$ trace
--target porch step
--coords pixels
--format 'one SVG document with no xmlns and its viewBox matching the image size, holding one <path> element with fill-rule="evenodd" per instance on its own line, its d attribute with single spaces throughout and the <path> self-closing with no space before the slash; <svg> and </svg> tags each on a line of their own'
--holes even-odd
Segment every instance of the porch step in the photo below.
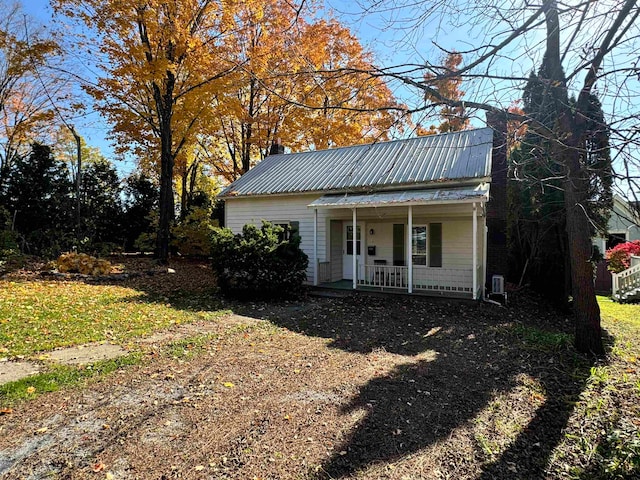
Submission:
<svg viewBox="0 0 640 480">
<path fill-rule="evenodd" d="M 344 298 L 352 295 L 354 290 L 334 289 L 327 287 L 311 287 L 309 290 L 309 296 L 328 298 Z"/>
<path fill-rule="evenodd" d="M 620 302 L 633 302 L 640 301 L 640 287 L 638 287 L 625 292 L 621 292 L 615 295 L 614 294 L 614 299 Z"/>
</svg>

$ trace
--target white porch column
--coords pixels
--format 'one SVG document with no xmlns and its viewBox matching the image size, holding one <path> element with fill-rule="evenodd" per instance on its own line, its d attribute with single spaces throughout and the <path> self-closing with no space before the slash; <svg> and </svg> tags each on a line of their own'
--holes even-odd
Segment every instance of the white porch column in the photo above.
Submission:
<svg viewBox="0 0 640 480">
<path fill-rule="evenodd" d="M 413 231 L 412 205 L 408 205 L 408 224 L 407 247 L 407 255 L 408 263 L 407 261 L 408 269 L 408 293 L 411 294 L 413 289 L 413 272 L 412 249 L 412 229 Z"/>
<path fill-rule="evenodd" d="M 357 219 L 356 208 L 352 208 L 352 223 L 353 227 L 352 234 L 352 254 L 353 282 L 353 289 L 355 290 L 357 287 Z"/>
<path fill-rule="evenodd" d="M 482 268 L 482 276 L 480 280 L 482 284 L 480 284 L 482 291 L 482 299 L 485 299 L 486 292 L 487 276 L 487 248 L 488 232 L 488 228 L 486 222 L 486 210 L 483 216 L 483 221 L 484 229 L 483 227 L 484 237 L 483 259 Z"/>
<path fill-rule="evenodd" d="M 472 235 L 473 261 L 472 260 L 473 268 L 472 272 L 473 284 L 473 289 L 472 293 L 474 301 L 477 297 L 477 286 L 478 282 L 477 273 L 477 224 L 477 210 L 476 203 L 473 203 L 472 231 L 473 237 Z"/>
<path fill-rule="evenodd" d="M 318 210 L 316 207 L 314 210 L 314 248 L 313 246 L 314 254 L 314 274 L 313 283 L 316 287 L 319 283 L 319 273 L 318 244 L 318 230 L 317 226 L 318 218 Z"/>
</svg>

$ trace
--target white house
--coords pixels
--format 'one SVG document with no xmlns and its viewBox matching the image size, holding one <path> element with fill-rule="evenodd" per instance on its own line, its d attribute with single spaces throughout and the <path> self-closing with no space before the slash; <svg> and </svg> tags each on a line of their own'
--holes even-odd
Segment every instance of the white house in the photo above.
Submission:
<svg viewBox="0 0 640 480">
<path fill-rule="evenodd" d="M 309 257 L 308 282 L 313 285 L 346 284 L 352 289 L 369 288 L 472 298 L 483 296 L 486 279 L 495 274 L 506 274 L 506 158 L 504 142 L 497 142 L 494 149 L 494 135 L 491 127 L 473 130 L 319 151 L 271 155 L 225 189 L 219 196 L 225 201 L 225 225 L 237 234 L 245 224 L 259 225 L 265 220 L 297 231 L 301 238 L 301 247 Z"/>
</svg>

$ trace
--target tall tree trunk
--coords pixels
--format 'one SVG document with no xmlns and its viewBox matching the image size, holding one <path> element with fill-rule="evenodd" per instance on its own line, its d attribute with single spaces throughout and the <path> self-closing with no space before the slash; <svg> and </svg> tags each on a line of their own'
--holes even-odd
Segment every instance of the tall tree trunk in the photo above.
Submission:
<svg viewBox="0 0 640 480">
<path fill-rule="evenodd" d="M 181 174 L 181 188 L 180 219 L 183 220 L 186 218 L 189 207 L 189 199 L 190 193 L 188 190 L 188 171 L 189 171 L 186 167 Z"/>
<path fill-rule="evenodd" d="M 173 177 L 174 157 L 172 151 L 172 132 L 170 126 L 170 121 L 163 124 L 161 136 L 161 166 L 160 189 L 159 216 L 159 220 L 157 240 L 157 254 L 159 261 L 163 264 L 167 264 L 169 257 L 170 229 L 174 219 Z"/>
<path fill-rule="evenodd" d="M 543 0 L 547 32 L 545 62 L 550 83 L 550 92 L 553 97 L 558 120 L 553 132 L 552 145 L 553 155 L 564 165 L 564 201 L 571 268 L 571 277 L 575 324 L 575 346 L 579 352 L 600 355 L 604 353 L 600 323 L 600 313 L 595 294 L 591 258 L 591 246 L 589 221 L 585 207 L 588 200 L 588 173 L 581 163 L 581 151 L 583 117 L 579 111 L 575 113 L 570 110 L 567 84 L 560 57 L 560 32 L 557 5 L 557 0 Z"/>
<path fill-rule="evenodd" d="M 591 245 L 589 221 L 585 207 L 588 194 L 588 179 L 580 161 L 580 152 L 577 145 L 563 149 L 563 155 L 566 177 L 564 183 L 564 201 L 566 212 L 566 225 L 570 249 L 571 275 L 575 322 L 575 346 L 578 351 L 598 355 L 604 354 L 600 321 L 600 310 L 596 299 L 595 288 L 593 281 L 593 268 L 591 262 Z M 573 131 L 574 136 L 578 129 L 574 126 Z M 569 125 L 576 123 L 571 121 Z"/>
</svg>

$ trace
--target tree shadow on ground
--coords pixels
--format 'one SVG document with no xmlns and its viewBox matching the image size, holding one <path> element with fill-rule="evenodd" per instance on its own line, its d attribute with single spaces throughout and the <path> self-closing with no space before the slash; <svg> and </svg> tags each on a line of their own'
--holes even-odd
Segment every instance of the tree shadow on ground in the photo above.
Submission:
<svg viewBox="0 0 640 480">
<path fill-rule="evenodd" d="M 566 329 L 570 326 L 554 312 L 544 310 L 534 303 L 506 308 L 467 302 L 356 295 L 348 298 L 317 302 L 310 307 L 287 304 L 260 312 L 253 307 L 238 305 L 235 311 L 253 316 L 257 313 L 281 326 L 304 334 L 331 339 L 330 346 L 350 352 L 367 353 L 378 350 L 405 356 L 407 361 L 399 363 L 389 373 L 371 379 L 343 409 L 344 414 L 361 409 L 365 416 L 315 476 L 319 478 L 344 478 L 373 465 L 397 460 L 446 439 L 458 428 L 472 422 L 500 395 L 516 389 L 533 389 L 526 395 L 538 395 L 542 400 L 533 414 L 517 410 L 524 408 L 516 400 L 509 406 L 515 417 L 530 419 L 526 425 L 513 425 L 518 431 L 499 455 L 489 454 L 476 442 L 475 458 L 465 459 L 455 458 L 456 474 L 461 477 L 500 478 L 537 478 L 541 477 L 558 442 L 588 377 L 590 362 L 574 353 Z M 536 384 L 527 386 L 525 378 Z"/>
<path fill-rule="evenodd" d="M 563 431 L 588 377 L 591 363 L 568 346 L 571 324 L 558 313 L 544 307 L 540 301 L 515 302 L 506 308 L 472 302 L 437 299 L 358 295 L 335 299 L 312 299 L 277 303 L 228 301 L 207 291 L 194 295 L 168 293 L 173 309 L 230 308 L 236 313 L 266 320 L 299 333 L 329 339 L 329 347 L 364 354 L 378 350 L 402 356 L 390 372 L 371 379 L 343 409 L 344 413 L 363 411 L 364 417 L 314 476 L 318 478 L 345 478 L 371 466 L 395 461 L 445 440 L 460 427 L 474 421 L 500 396 L 517 389 L 536 388 L 529 393 L 543 399 L 533 412 L 523 411 L 523 406 L 516 402 L 509 406 L 516 417 L 526 418 L 526 424 L 513 423 L 517 432 L 499 448 L 490 452 L 477 440 L 472 458 L 461 458 L 462 452 L 448 452 L 456 476 L 482 478 L 542 478 L 554 450 L 563 437 Z M 157 292 L 158 278 L 149 283 L 136 280 L 136 288 L 143 293 L 133 301 L 165 301 L 162 288 Z M 523 378 L 533 379 L 535 387 L 523 385 Z"/>
</svg>

